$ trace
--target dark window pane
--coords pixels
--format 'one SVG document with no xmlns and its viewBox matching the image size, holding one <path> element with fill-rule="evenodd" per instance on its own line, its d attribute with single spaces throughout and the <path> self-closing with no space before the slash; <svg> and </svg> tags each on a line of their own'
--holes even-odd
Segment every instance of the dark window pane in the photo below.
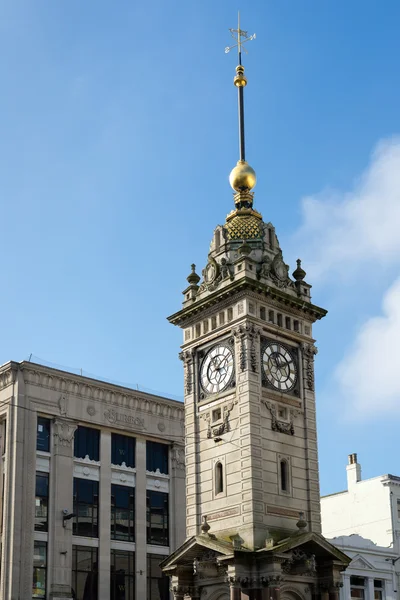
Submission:
<svg viewBox="0 0 400 600">
<path fill-rule="evenodd" d="M 73 546 L 72 565 L 72 579 L 73 597 L 77 600 L 98 600 L 98 575 L 97 552 L 97 548 Z"/>
<path fill-rule="evenodd" d="M 110 579 L 111 589 L 110 600 L 135 600 L 135 556 L 133 552 L 113 550 L 111 550 L 111 575 Z"/>
<path fill-rule="evenodd" d="M 34 541 L 34 548 L 33 570 L 32 591 L 32 598 L 46 598 L 46 581 L 47 549 L 47 544 L 43 542 Z"/>
<path fill-rule="evenodd" d="M 165 555 L 147 555 L 147 600 L 169 600 L 169 578 L 162 573 L 159 564 L 166 558 Z"/>
<path fill-rule="evenodd" d="M 74 456 L 77 458 L 84 458 L 87 456 L 92 460 L 99 461 L 99 430 L 81 426 L 78 427 L 74 435 Z"/>
<path fill-rule="evenodd" d="M 36 487 L 35 510 L 35 530 L 40 531 L 48 531 L 48 497 L 49 475 L 46 473 L 36 473 Z"/>
<path fill-rule="evenodd" d="M 111 488 L 111 539 L 115 539 L 125 541 L 134 541 L 134 525 L 135 521 L 134 504 L 134 489 L 126 486 L 112 485 Z"/>
<path fill-rule="evenodd" d="M 147 471 L 155 472 L 158 469 L 161 473 L 168 474 L 168 445 L 155 442 L 147 441 L 146 444 L 146 467 Z"/>
<path fill-rule="evenodd" d="M 93 481 L 74 478 L 73 512 L 75 515 L 73 522 L 73 534 L 88 537 L 98 537 L 98 489 L 99 485 L 97 481 Z"/>
<path fill-rule="evenodd" d="M 45 418 L 41 417 L 38 417 L 37 422 L 37 439 L 36 450 L 48 452 L 50 451 L 50 429 L 51 423 L 50 419 Z"/>
<path fill-rule="evenodd" d="M 112 464 L 117 465 L 122 465 L 123 462 L 128 467 L 135 467 L 135 438 L 128 436 L 117 434 L 112 433 L 112 456 L 111 460 Z"/>
<path fill-rule="evenodd" d="M 159 545 L 169 545 L 168 511 L 168 493 L 158 492 L 147 490 L 147 543 Z"/>
</svg>

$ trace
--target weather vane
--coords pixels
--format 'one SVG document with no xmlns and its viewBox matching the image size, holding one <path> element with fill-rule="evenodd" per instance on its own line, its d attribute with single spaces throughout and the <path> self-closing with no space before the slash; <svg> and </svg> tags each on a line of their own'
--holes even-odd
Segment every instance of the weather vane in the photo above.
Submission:
<svg viewBox="0 0 400 600">
<path fill-rule="evenodd" d="M 241 61 L 241 54 L 242 48 L 247 53 L 246 49 L 243 45 L 247 42 L 256 39 L 256 34 L 250 35 L 249 37 L 248 32 L 240 29 L 240 13 L 238 13 L 238 28 L 234 29 L 230 28 L 231 36 L 237 42 L 231 46 L 227 46 L 225 49 L 225 53 L 229 53 L 233 48 L 238 48 L 239 62 Z"/>
</svg>

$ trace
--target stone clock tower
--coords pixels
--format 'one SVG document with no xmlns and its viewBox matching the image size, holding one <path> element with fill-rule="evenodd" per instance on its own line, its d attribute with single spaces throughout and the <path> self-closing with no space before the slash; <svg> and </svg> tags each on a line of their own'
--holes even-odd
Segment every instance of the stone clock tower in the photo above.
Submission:
<svg viewBox="0 0 400 600">
<path fill-rule="evenodd" d="M 241 46 L 249 37 L 239 26 L 235 31 L 240 58 L 233 84 L 238 88 L 240 159 L 230 175 L 230 183 L 234 191 L 234 209 L 227 215 L 225 224 L 216 227 L 202 276 L 197 275 L 193 264 L 184 293 L 183 308 L 168 319 L 182 328 L 184 341 L 181 354 L 185 376 L 185 389 L 187 541 L 161 565 L 172 578 L 172 589 L 176 600 L 185 598 L 215 600 L 269 600 L 278 598 L 335 600 L 338 596 L 339 574 L 350 560 L 321 537 L 314 376 L 314 357 L 316 353 L 312 329 L 313 323 L 325 316 L 326 311 L 312 303 L 309 285 L 299 259 L 291 277 L 274 228 L 253 206 L 256 174 L 245 160 L 243 92 L 247 82 L 241 62 Z"/>
</svg>

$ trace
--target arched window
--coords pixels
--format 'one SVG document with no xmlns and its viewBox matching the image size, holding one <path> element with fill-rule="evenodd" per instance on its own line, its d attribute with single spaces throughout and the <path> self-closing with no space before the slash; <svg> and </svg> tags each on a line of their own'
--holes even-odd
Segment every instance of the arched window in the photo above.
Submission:
<svg viewBox="0 0 400 600">
<path fill-rule="evenodd" d="M 217 462 L 215 466 L 215 494 L 218 494 L 223 492 L 223 467 L 221 463 Z"/>
<path fill-rule="evenodd" d="M 288 490 L 288 464 L 286 460 L 281 460 L 280 463 L 280 480 L 281 490 L 287 492 Z"/>
</svg>

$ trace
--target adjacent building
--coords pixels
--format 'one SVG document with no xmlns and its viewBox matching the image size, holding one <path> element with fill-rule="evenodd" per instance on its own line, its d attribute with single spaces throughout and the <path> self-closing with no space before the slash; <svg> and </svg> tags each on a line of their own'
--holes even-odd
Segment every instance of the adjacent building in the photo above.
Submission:
<svg viewBox="0 0 400 600">
<path fill-rule="evenodd" d="M 329 541 L 346 554 L 352 559 L 350 564 L 342 575 L 343 585 L 340 591 L 340 600 L 358 599 L 367 600 L 397 600 L 398 596 L 397 590 L 396 559 L 398 555 L 393 549 L 379 546 L 370 540 L 356 534 L 345 536 L 339 536 Z"/>
<path fill-rule="evenodd" d="M 184 420 L 183 403 L 28 362 L 10 362 L 0 367 L 0 442 L 2 454 L 1 469 L 1 569 L 0 600 L 26 600 L 33 598 L 60 600 L 71 598 L 78 600 L 168 600 L 169 582 L 159 568 L 159 563 L 185 539 Z"/>
<path fill-rule="evenodd" d="M 400 567 L 400 477 L 388 474 L 364 480 L 361 474 L 361 466 L 357 459 L 357 454 L 352 454 L 348 456 L 347 475 L 347 490 L 321 497 L 322 533 L 329 538 L 347 537 L 356 534 L 376 544 L 375 554 L 382 557 L 387 566 L 395 566 L 395 581 L 394 590 L 399 591 L 400 587 L 399 576 L 397 572 Z M 372 594 L 372 581 L 376 576 L 364 577 L 364 586 Z M 387 580 L 382 574 L 378 579 Z"/>
</svg>

